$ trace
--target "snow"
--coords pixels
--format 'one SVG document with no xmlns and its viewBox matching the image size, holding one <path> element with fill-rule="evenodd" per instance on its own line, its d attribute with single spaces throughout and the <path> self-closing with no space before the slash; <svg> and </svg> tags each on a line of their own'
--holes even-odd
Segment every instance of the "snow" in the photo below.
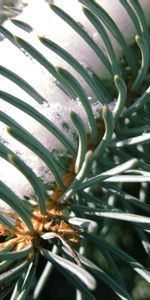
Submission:
<svg viewBox="0 0 150 300">
<path fill-rule="evenodd" d="M 101 108 L 100 104 L 95 102 L 95 96 L 90 88 L 81 76 L 70 66 L 54 53 L 43 46 L 38 40 L 37 35 L 44 36 L 49 38 L 71 54 L 86 68 L 92 69 L 95 72 L 102 78 L 108 78 L 109 75 L 102 63 L 83 39 L 51 10 L 48 5 L 44 0 L 31 0 L 29 4 L 17 18 L 18 19 L 28 23 L 34 28 L 33 32 L 27 33 L 13 25 L 11 21 L 6 21 L 4 26 L 14 34 L 23 38 L 29 42 L 35 47 L 55 66 L 60 66 L 67 69 L 80 83 L 94 104 L 93 111 L 98 113 Z M 73 142 L 72 130 L 73 126 L 70 119 L 69 113 L 73 110 L 80 115 L 86 127 L 88 128 L 87 118 L 83 108 L 80 102 L 70 99 L 57 85 L 56 80 L 39 64 L 34 60 L 26 56 L 5 38 L 0 44 L 0 64 L 11 70 L 20 76 L 29 83 L 46 99 L 48 103 L 47 107 L 39 104 L 26 93 L 16 85 L 0 75 L 0 89 L 17 97 L 30 104 L 55 124 Z M 15 120 L 35 137 L 50 151 L 64 149 L 57 139 L 41 125 L 23 112 L 1 100 L 1 110 L 5 112 Z M 6 125 L 0 122 L 0 137 L 4 140 L 8 147 L 16 153 L 33 169 L 35 173 L 46 181 L 52 181 L 53 177 L 48 170 L 45 164 L 32 152 L 9 135 L 6 130 Z M 102 5 L 115 21 L 124 35 L 129 44 L 133 42 L 136 32 L 134 27 L 126 12 L 119 2 L 119 0 L 111 0 L 107 1 L 99 0 L 97 2 Z M 32 193 L 32 189 L 30 185 L 23 175 L 7 162 L 0 158 L 0 179 L 21 197 Z M 80 3 L 76 0 L 55 0 L 54 3 L 60 7 L 82 25 L 83 27 L 104 51 L 104 45 L 91 23 L 87 20 L 82 11 Z M 149 16 L 150 10 L 149 0 L 140 0 L 145 12 L 148 22 L 150 22 Z M 111 37 L 116 53 L 120 56 L 122 51 L 116 41 Z M 65 129 L 63 126 L 64 120 L 68 125 L 70 130 Z"/>
</svg>

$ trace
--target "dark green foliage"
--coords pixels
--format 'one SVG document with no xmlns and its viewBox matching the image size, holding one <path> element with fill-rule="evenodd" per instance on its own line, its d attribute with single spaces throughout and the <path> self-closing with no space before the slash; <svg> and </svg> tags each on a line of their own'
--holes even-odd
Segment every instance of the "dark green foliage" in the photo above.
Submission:
<svg viewBox="0 0 150 300">
<path fill-rule="evenodd" d="M 42 145 L 39 141 L 3 112 L 0 113 L 0 121 L 8 125 L 8 131 L 11 135 L 38 155 L 46 164 L 55 177 L 54 182 L 45 185 L 19 157 L 4 145 L 0 143 L 0 156 L 12 164 L 23 173 L 32 186 L 35 194 L 33 199 L 25 199 L 21 201 L 4 183 L 0 181 L 0 198 L 15 211 L 1 211 L 0 215 L 1 229 L 0 272 L 0 299 L 5 299 L 12 293 L 11 300 L 29 299 L 28 293 L 33 292 L 33 299 L 41 299 L 40 294 L 44 296 L 45 283 L 57 293 L 57 285 L 52 284 L 53 272 L 53 266 L 62 273 L 76 290 L 76 299 L 106 299 L 107 295 L 101 295 L 101 284 L 107 285 L 112 293 L 109 299 L 149 299 L 137 297 L 138 286 L 134 283 L 143 279 L 143 290 L 149 289 L 150 279 L 149 263 L 150 247 L 149 235 L 150 231 L 149 205 L 150 161 L 150 130 L 149 113 L 150 87 L 149 30 L 142 11 L 138 1 L 131 1 L 135 9 L 126 1 L 119 0 L 127 10 L 137 30 L 136 43 L 131 47 L 126 44 L 123 36 L 112 19 L 107 14 L 95 1 L 83 0 L 85 15 L 95 27 L 103 40 L 107 51 L 106 57 L 87 33 L 69 16 L 58 7 L 51 3 L 50 8 L 71 26 L 90 46 L 103 62 L 111 75 L 110 84 L 112 91 L 106 92 L 106 85 L 94 74 L 90 73 L 72 56 L 53 42 L 43 37 L 39 37 L 40 42 L 63 58 L 80 74 L 91 88 L 96 98 L 102 105 L 102 114 L 97 118 L 92 111 L 92 106 L 85 91 L 80 84 L 68 71 L 58 67 L 57 69 L 38 51 L 23 39 L 15 37 L 0 25 L 0 32 L 15 45 L 22 48 L 26 51 L 55 77 L 67 95 L 74 99 L 79 98 L 85 110 L 89 124 L 89 132 L 85 127 L 81 119 L 75 112 L 71 112 L 70 117 L 75 127 L 75 135 L 78 142 L 78 148 L 49 120 L 28 104 L 8 93 L 0 90 L 0 98 L 23 111 L 48 129 L 65 146 L 65 153 L 52 153 Z M 38 102 L 42 103 L 46 101 L 41 95 L 16 74 L 0 66 L 0 74 L 17 84 Z M 109 29 L 125 51 L 121 63 L 117 58 L 105 29 Z M 32 30 L 29 24 L 13 20 L 14 24 L 27 31 Z M 42 265 L 47 261 L 42 275 L 38 268 L 42 260 Z M 114 100 L 114 93 L 116 101 L 113 108 L 110 103 L 110 95 Z M 69 182 L 64 178 L 69 173 Z M 55 199 L 48 195 L 52 191 Z M 65 299 L 61 293 L 58 299 Z"/>
</svg>

